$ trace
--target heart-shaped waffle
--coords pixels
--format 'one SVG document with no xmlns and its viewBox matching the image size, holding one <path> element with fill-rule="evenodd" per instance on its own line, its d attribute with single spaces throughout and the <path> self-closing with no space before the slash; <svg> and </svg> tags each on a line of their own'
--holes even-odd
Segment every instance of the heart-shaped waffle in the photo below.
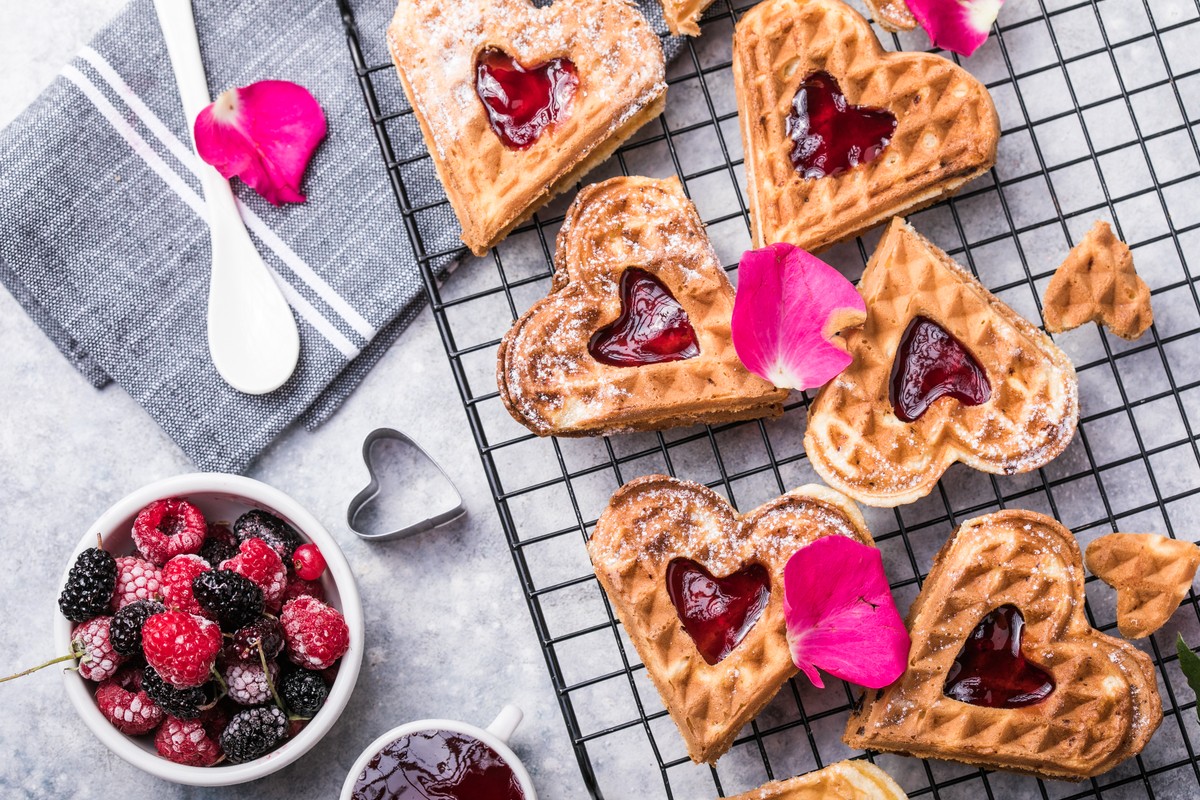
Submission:
<svg viewBox="0 0 1200 800">
<path fill-rule="evenodd" d="M 824 535 L 843 535 L 874 544 L 861 514 L 851 500 L 826 488 L 813 485 L 794 490 L 746 514 L 738 515 L 722 497 L 700 484 L 654 475 L 633 480 L 615 492 L 587 544 L 594 569 L 684 740 L 692 761 L 713 763 L 728 750 L 740 729 L 758 714 L 796 670 L 788 648 L 783 607 L 783 569 L 792 554 Z M 761 615 L 736 646 L 719 662 L 709 665 L 686 630 L 668 592 L 667 575 L 669 565 L 677 558 L 690 559 L 718 578 L 758 564 L 770 575 L 770 594 Z"/>
<path fill-rule="evenodd" d="M 462 241 L 480 256 L 525 218 L 610 155 L 632 133 L 663 110 L 666 89 L 664 58 L 659 40 L 637 8 L 623 0 L 572 0 L 537 9 L 527 0 L 401 0 L 388 31 L 389 48 L 408 97 L 421 126 L 426 145 L 463 230 Z M 569 58 L 579 80 L 564 117 L 544 131 L 527 149 L 508 148 L 494 130 L 475 85 L 480 54 L 497 48 L 527 68 Z"/>
<path fill-rule="evenodd" d="M 906 674 L 889 687 L 868 693 L 861 708 L 851 714 L 844 738 L 851 747 L 957 761 L 1053 778 L 1076 780 L 1097 775 L 1141 751 L 1163 718 L 1153 664 L 1148 656 L 1130 644 L 1093 629 L 1086 621 L 1083 562 L 1074 536 L 1056 520 L 1031 511 L 1004 511 L 966 521 L 941 549 L 906 620 L 912 641 Z M 986 707 L 953 699 L 945 694 L 948 677 L 970 634 L 988 614 L 1005 606 L 1016 606 L 1025 620 L 1021 654 L 1053 678 L 1054 689 L 1041 701 L 1013 708 Z"/>
<path fill-rule="evenodd" d="M 498 383 L 502 401 L 516 420 L 540 435 L 587 435 L 700 423 L 715 423 L 781 414 L 786 393 L 747 371 L 735 354 L 730 331 L 734 292 L 707 237 L 699 216 L 676 179 L 631 178 L 616 178 L 584 188 L 576 198 L 559 233 L 552 291 L 520 317 L 502 340 L 498 354 Z M 688 315 L 700 353 L 686 359 L 632 366 L 616 366 L 598 361 L 588 350 L 594 334 L 617 322 L 623 311 L 620 288 L 624 271 L 636 269 L 655 277 Z"/>
<path fill-rule="evenodd" d="M 1100 537 L 1089 544 L 1086 551 L 1086 564 L 1090 571 L 1117 591 L 1117 618 L 1119 631 L 1127 638 L 1141 638 L 1149 635 L 1163 626 L 1179 606 L 1191 586 L 1200 562 L 1200 548 L 1193 543 L 1152 534 L 1115 533 Z"/>
<path fill-rule="evenodd" d="M 747 12 L 737 26 L 734 39 L 733 68 L 744 147 L 754 246 L 786 242 L 814 252 L 860 233 L 893 216 L 916 211 L 952 193 L 993 166 L 999 134 L 998 117 L 986 88 L 966 71 L 943 57 L 922 53 L 888 53 L 883 50 L 865 18 L 839 0 L 766 0 Z M 850 105 L 884 109 L 898 122 L 888 144 L 876 158 L 837 175 L 811 179 L 800 176 L 792 163 L 788 120 L 798 88 L 810 75 L 823 72 L 833 77 Z"/>
<path fill-rule="evenodd" d="M 749 792 L 732 797 L 727 800 L 908 800 L 907 795 L 885 771 L 867 761 L 853 760 L 839 762 L 809 773 L 786 780 L 770 782 Z"/>
<path fill-rule="evenodd" d="M 1077 377 L 1069 359 L 1049 338 L 984 288 L 972 275 L 905 223 L 894 219 L 867 265 L 858 287 L 868 305 L 865 325 L 844 335 L 854 363 L 820 391 L 810 410 L 804 446 L 814 468 L 828 484 L 869 506 L 893 506 L 909 503 L 929 493 L 945 470 L 956 460 L 993 474 L 1010 474 L 1038 469 L 1060 454 L 1074 436 L 1079 414 Z M 892 375 L 901 343 L 913 319 L 928 318 L 954 337 L 983 369 L 991 391 L 984 403 L 968 406 L 950 397 L 937 398 L 915 422 L 899 418 L 892 397 Z"/>
</svg>

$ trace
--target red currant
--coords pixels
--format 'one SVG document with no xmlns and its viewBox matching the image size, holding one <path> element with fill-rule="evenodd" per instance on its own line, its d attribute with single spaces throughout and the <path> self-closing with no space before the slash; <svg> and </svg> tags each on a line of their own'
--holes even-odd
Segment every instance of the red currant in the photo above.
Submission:
<svg viewBox="0 0 1200 800">
<path fill-rule="evenodd" d="M 324 572 L 327 565 L 323 556 L 315 544 L 308 543 L 300 546 L 295 551 L 293 557 L 293 563 L 296 576 L 304 580 L 310 581 L 317 580 Z"/>
</svg>

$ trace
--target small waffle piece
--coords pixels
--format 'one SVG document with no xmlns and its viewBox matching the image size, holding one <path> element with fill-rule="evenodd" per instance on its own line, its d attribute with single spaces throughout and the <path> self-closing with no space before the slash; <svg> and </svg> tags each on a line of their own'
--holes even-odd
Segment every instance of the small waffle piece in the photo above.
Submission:
<svg viewBox="0 0 1200 800">
<path fill-rule="evenodd" d="M 1040 331 L 989 292 L 970 274 L 902 220 L 894 220 L 869 261 L 858 287 L 867 304 L 867 320 L 862 328 L 845 333 L 848 349 L 855 359 L 852 365 L 820 391 L 810 410 L 804 446 L 816 472 L 833 487 L 870 506 L 894 506 L 915 501 L 929 493 L 945 470 L 956 461 L 996 475 L 1031 471 L 1047 464 L 1064 450 L 1076 431 L 1079 413 L 1077 376 L 1069 358 Z M 915 317 L 930 318 L 958 340 L 984 368 L 991 392 L 987 402 L 969 407 L 948 396 L 937 400 L 913 423 L 898 418 L 890 394 L 891 377 L 900 341 Z"/>
<path fill-rule="evenodd" d="M 1107 222 L 1097 221 L 1093 227 L 1070 252 L 1047 286 L 1043 303 L 1043 316 L 1047 330 L 1056 333 L 1073 329 L 1093 320 L 1121 337 L 1130 340 L 1140 338 L 1153 322 L 1150 289 L 1137 274 L 1129 247 L 1117 238 Z"/>
<path fill-rule="evenodd" d="M 916 20 L 909 9 L 905 0 L 864 0 L 875 22 L 888 31 L 895 32 L 914 30 L 917 24 Z"/>
<path fill-rule="evenodd" d="M 551 198 L 578 181 L 665 106 L 664 58 L 659 40 L 641 13 L 625 0 L 575 0 L 538 8 L 526 0 L 400 0 L 387 34 L 390 51 L 439 176 L 463 230 L 462 240 L 477 255 L 482 255 Z M 544 131 L 534 144 L 523 150 L 507 148 L 492 129 L 476 87 L 476 60 L 486 48 L 499 48 L 526 67 L 565 57 L 574 63 L 579 81 L 566 118 Z"/>
<path fill-rule="evenodd" d="M 1056 520 L 1034 512 L 1014 510 L 995 513 L 964 522 L 940 551 L 907 620 L 912 641 L 906 674 L 888 688 L 867 693 L 862 707 L 851 714 L 843 740 L 851 747 L 957 761 L 1051 778 L 1077 780 L 1101 774 L 1140 752 L 1161 722 L 1162 712 L 1152 659 L 1132 645 L 1091 628 L 1086 619 L 1083 562 L 1074 536 Z M 1016 708 L 994 708 L 962 702 L 944 694 L 947 677 L 966 640 L 985 616 L 1005 605 L 1017 606 L 1025 619 L 1020 653 L 1054 679 L 1054 689 L 1042 701 Z"/>
<path fill-rule="evenodd" d="M 1092 573 L 1117 590 L 1117 612 L 1118 628 L 1124 637 L 1132 639 L 1146 637 L 1163 626 L 1179 606 L 1190 587 L 1200 563 L 1200 548 L 1193 543 L 1153 534 L 1114 533 L 1100 537 L 1089 544 L 1086 550 L 1086 565 Z"/>
<path fill-rule="evenodd" d="M 721 496 L 699 484 L 656 475 L 635 479 L 614 493 L 587 546 L 596 574 L 685 741 L 692 761 L 713 763 L 728 750 L 740 729 L 758 714 L 796 670 L 788 648 L 783 611 L 783 570 L 790 555 L 823 535 L 843 535 L 874 544 L 858 507 L 842 495 L 820 486 L 804 486 L 740 516 Z M 667 590 L 666 571 L 675 558 L 690 558 L 719 579 L 752 564 L 762 565 L 770 575 L 770 597 L 759 618 L 738 645 L 717 664 L 708 664 L 683 626 Z"/>
<path fill-rule="evenodd" d="M 520 317 L 504 337 L 498 352 L 498 383 L 502 401 L 515 419 L 539 435 L 577 436 L 652 429 L 705 422 L 712 423 L 779 415 L 788 394 L 749 372 L 735 354 L 730 331 L 734 291 L 708 239 L 701 220 L 676 179 L 616 178 L 584 188 L 569 210 L 559 234 L 552 291 Z M 616 320 L 623 310 L 619 290 L 622 273 L 634 267 L 659 279 L 685 311 L 697 337 L 700 353 L 684 360 L 631 366 L 615 366 L 599 362 L 588 351 L 593 334 Z"/>
<path fill-rule="evenodd" d="M 714 0 L 662 0 L 664 16 L 670 32 L 674 35 L 700 36 L 698 21 L 705 10 L 712 4 Z"/>
<path fill-rule="evenodd" d="M 907 800 L 907 796 L 889 775 L 878 767 L 866 761 L 855 760 L 838 762 L 822 769 L 786 780 L 771 782 L 749 792 L 732 797 L 728 800 Z"/>
<path fill-rule="evenodd" d="M 766 0 L 749 10 L 737 26 L 734 39 L 733 68 L 744 147 L 754 246 L 785 242 L 815 252 L 863 232 L 893 216 L 906 214 L 934 203 L 988 170 L 994 164 L 999 133 L 998 117 L 987 89 L 965 70 L 943 57 L 922 53 L 889 53 L 883 50 L 865 18 L 839 0 Z M 875 159 L 836 175 L 808 180 L 797 173 L 790 159 L 792 143 L 786 127 L 798 86 L 815 72 L 827 72 L 837 81 L 849 104 L 888 110 L 899 123 L 885 149 Z"/>
</svg>

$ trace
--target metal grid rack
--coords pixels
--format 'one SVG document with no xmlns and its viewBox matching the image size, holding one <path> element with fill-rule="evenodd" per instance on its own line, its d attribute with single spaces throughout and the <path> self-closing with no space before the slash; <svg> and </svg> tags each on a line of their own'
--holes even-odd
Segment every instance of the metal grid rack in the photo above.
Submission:
<svg viewBox="0 0 1200 800">
<path fill-rule="evenodd" d="M 1097 217 L 1111 220 L 1153 289 L 1157 326 L 1135 344 L 1114 339 L 1090 326 L 1058 339 L 1077 364 L 1084 410 L 1077 439 L 1063 456 L 1036 474 L 1000 478 L 953 467 L 930 497 L 908 507 L 867 514 L 902 610 L 915 596 L 934 553 L 961 520 L 1002 507 L 1030 508 L 1055 515 L 1086 541 L 1111 529 L 1155 531 L 1195 539 L 1200 492 L 1200 301 L 1194 279 L 1200 272 L 1200 49 L 1186 43 L 1200 35 L 1200 0 L 1028 0 L 1005 7 L 1004 24 L 968 66 L 987 84 L 1001 113 L 1003 135 L 997 168 L 954 198 L 911 219 L 1026 317 L 1039 320 L 1041 292 L 1061 258 Z M 640 474 L 665 472 L 709 484 L 745 510 L 813 477 L 801 445 L 808 395 L 794 396 L 782 420 L 589 440 L 539 440 L 507 418 L 494 386 L 494 351 L 509 322 L 548 290 L 555 236 L 570 195 L 551 204 L 484 259 L 470 260 L 443 285 L 442 267 L 461 251 L 429 252 L 421 237 L 420 215 L 447 211 L 445 200 L 411 199 L 408 183 L 414 170 L 433 171 L 424 152 L 398 159 L 388 123 L 412 113 L 406 104 L 386 108 L 379 98 L 398 81 L 389 63 L 367 63 L 347 1 L 340 0 L 357 74 L 495 501 L 585 783 L 594 797 L 702 797 L 731 794 L 856 755 L 839 741 L 853 695 L 850 687 L 816 692 L 800 678 L 786 686 L 715 768 L 693 765 L 589 567 L 583 543 L 613 489 Z M 587 181 L 619 174 L 678 174 L 708 224 L 723 262 L 732 268 L 750 241 L 728 47 L 733 25 L 752 1 L 718 0 L 704 17 L 702 38 L 686 41 L 669 71 L 668 109 Z M 1144 753 L 1105 775 L 1079 784 L 1054 783 L 945 763 L 873 755 L 915 797 L 1200 797 L 1200 723 L 1173 651 L 1176 631 L 1200 646 L 1200 605 L 1190 592 L 1183 610 L 1144 646 L 1156 661 L 1165 714 L 1162 727 Z M 1114 594 L 1094 578 L 1088 580 L 1088 618 L 1104 631 L 1115 628 Z M 831 251 L 826 258 L 856 279 L 879 232 Z M 892 49 L 919 48 L 921 40 L 891 37 Z"/>
</svg>

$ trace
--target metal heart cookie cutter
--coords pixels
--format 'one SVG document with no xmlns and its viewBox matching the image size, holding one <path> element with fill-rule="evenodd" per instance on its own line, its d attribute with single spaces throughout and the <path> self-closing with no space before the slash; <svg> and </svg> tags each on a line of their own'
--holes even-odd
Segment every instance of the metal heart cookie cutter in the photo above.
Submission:
<svg viewBox="0 0 1200 800">
<path fill-rule="evenodd" d="M 363 459 L 370 477 L 370 483 L 352 499 L 347 509 L 347 522 L 350 529 L 359 537 L 369 541 L 384 541 L 402 538 L 437 528 L 457 519 L 466 513 L 462 495 L 457 486 L 440 464 L 419 444 L 406 434 L 391 428 L 378 428 L 370 433 L 364 441 L 362 451 Z M 451 508 L 398 529 L 377 533 L 365 530 L 359 526 L 359 516 L 372 500 L 378 496 L 381 488 L 372 457 L 372 452 L 376 445 L 387 440 L 397 441 L 413 448 L 440 473 L 454 493 L 455 505 Z"/>
</svg>

